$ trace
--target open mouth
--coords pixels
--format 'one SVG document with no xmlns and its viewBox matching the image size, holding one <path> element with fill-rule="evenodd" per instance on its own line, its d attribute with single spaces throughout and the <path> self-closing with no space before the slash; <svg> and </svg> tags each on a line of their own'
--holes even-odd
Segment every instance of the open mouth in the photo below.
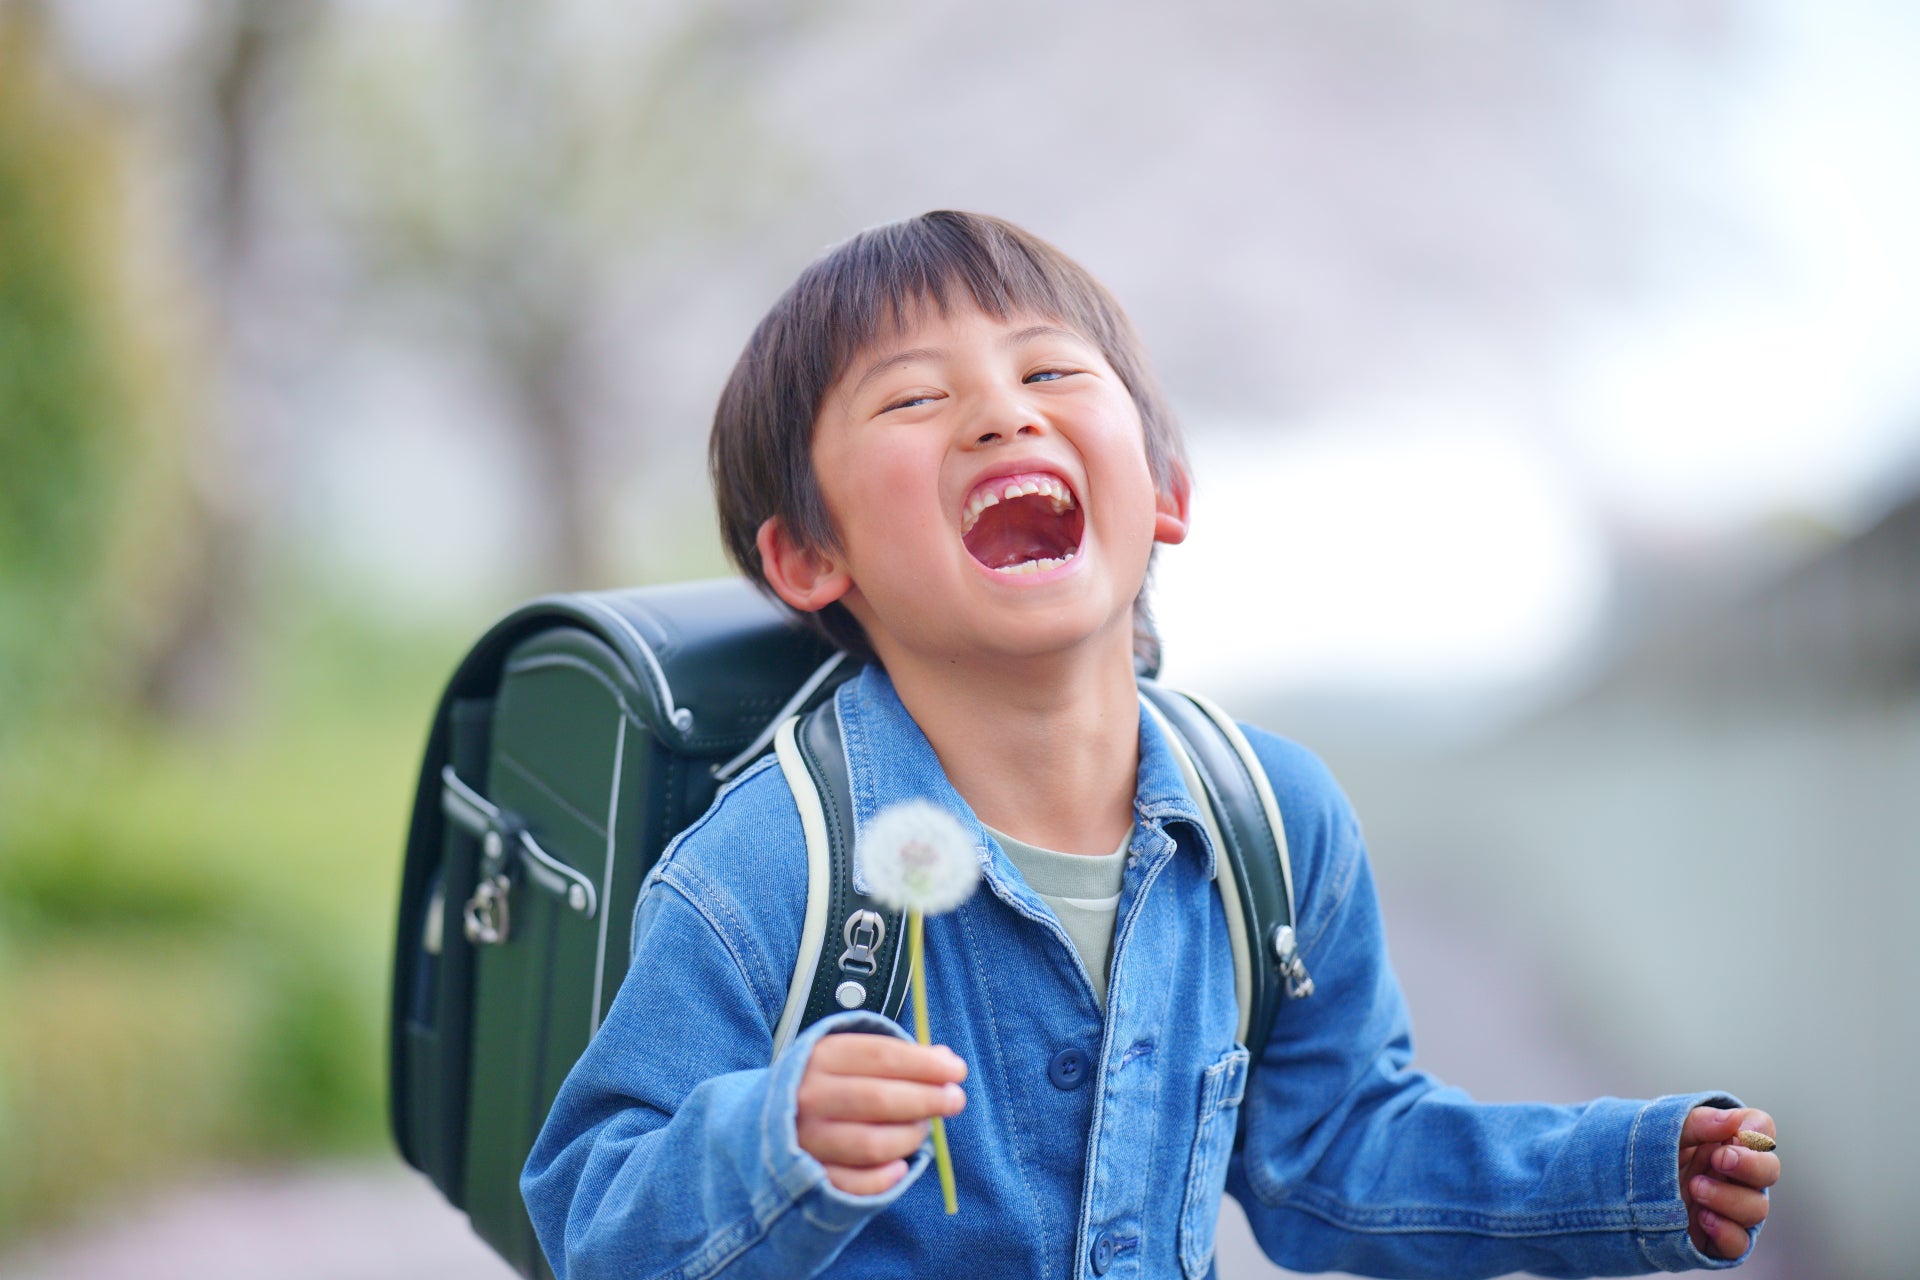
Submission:
<svg viewBox="0 0 1920 1280">
<path fill-rule="evenodd" d="M 992 478 L 976 487 L 969 496 L 963 510 L 961 536 L 972 557 L 994 572 L 1013 575 L 1037 573 L 1063 566 L 1078 553 L 1085 519 L 1070 489 L 1058 476 L 1037 472 Z"/>
</svg>

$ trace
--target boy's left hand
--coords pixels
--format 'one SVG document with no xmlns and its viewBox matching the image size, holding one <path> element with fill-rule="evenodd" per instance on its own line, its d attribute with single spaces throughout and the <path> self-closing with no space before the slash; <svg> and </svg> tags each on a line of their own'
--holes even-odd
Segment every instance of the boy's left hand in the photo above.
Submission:
<svg viewBox="0 0 1920 1280">
<path fill-rule="evenodd" d="M 1781 1166 L 1777 1154 L 1750 1150 L 1735 1141 L 1736 1132 L 1745 1129 L 1775 1136 L 1774 1120 L 1765 1112 L 1748 1108 L 1726 1110 L 1710 1107 L 1696 1107 L 1689 1112 L 1680 1135 L 1678 1184 L 1688 1210 L 1690 1236 L 1696 1248 L 1709 1257 L 1738 1258 L 1748 1249 L 1747 1231 L 1766 1218 L 1769 1205 L 1763 1190 L 1777 1183 Z"/>
</svg>

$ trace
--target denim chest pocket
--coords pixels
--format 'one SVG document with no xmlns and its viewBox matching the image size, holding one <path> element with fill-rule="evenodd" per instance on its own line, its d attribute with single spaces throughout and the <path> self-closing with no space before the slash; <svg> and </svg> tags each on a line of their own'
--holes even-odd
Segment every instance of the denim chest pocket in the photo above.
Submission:
<svg viewBox="0 0 1920 1280">
<path fill-rule="evenodd" d="M 1206 1070 L 1202 1078 L 1196 1131 L 1190 1157 L 1178 1229 L 1178 1246 L 1182 1271 L 1187 1280 L 1199 1280 L 1208 1273 L 1212 1261 L 1218 1216 L 1247 1076 L 1249 1052 L 1237 1045 Z"/>
</svg>

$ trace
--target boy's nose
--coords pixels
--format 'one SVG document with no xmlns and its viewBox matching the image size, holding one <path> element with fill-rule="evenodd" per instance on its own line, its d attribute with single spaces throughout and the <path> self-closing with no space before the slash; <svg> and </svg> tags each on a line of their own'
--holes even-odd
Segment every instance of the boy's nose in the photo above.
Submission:
<svg viewBox="0 0 1920 1280">
<path fill-rule="evenodd" d="M 997 444 L 1009 439 L 1038 436 L 1041 432 L 1035 424 L 1025 424 L 1009 431 L 990 430 L 982 433 L 975 440 L 976 447 Z"/>
<path fill-rule="evenodd" d="M 980 387 L 970 399 L 971 412 L 958 428 L 972 448 L 982 448 L 1040 436 L 1046 433 L 1045 420 L 1020 387 Z"/>
<path fill-rule="evenodd" d="M 985 398 L 978 403 L 975 417 L 967 429 L 972 432 L 974 447 L 980 448 L 1044 434 L 1042 418 L 1024 396 L 1001 390 L 998 394 Z"/>
</svg>

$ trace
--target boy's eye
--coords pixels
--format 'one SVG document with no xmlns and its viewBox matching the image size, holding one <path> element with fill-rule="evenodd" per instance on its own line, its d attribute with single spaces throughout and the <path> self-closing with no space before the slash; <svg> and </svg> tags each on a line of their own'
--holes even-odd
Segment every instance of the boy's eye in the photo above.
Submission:
<svg viewBox="0 0 1920 1280">
<path fill-rule="evenodd" d="M 1059 380 L 1078 371 L 1070 368 L 1048 368 L 1035 371 L 1025 377 L 1024 381 L 1028 383 Z"/>
<path fill-rule="evenodd" d="M 898 409 L 907 408 L 930 402 L 938 398 L 932 394 L 914 394 L 885 404 L 880 412 L 887 413 Z"/>
</svg>

